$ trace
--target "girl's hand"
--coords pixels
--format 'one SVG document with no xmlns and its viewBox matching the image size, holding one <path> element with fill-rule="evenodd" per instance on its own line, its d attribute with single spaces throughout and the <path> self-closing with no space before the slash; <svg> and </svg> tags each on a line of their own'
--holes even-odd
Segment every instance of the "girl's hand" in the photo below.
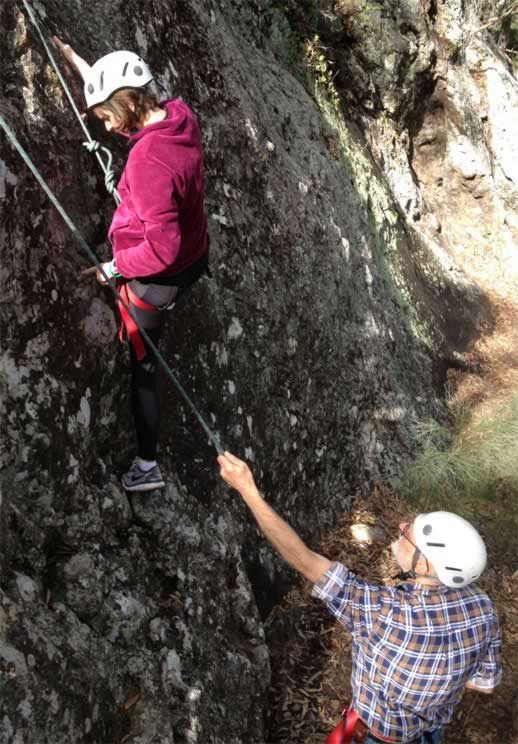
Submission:
<svg viewBox="0 0 518 744">
<path fill-rule="evenodd" d="M 242 494 L 257 491 L 253 476 L 247 464 L 228 452 L 223 455 L 218 456 L 217 460 L 220 466 L 220 475 L 230 486 L 234 488 Z"/>
<path fill-rule="evenodd" d="M 100 270 L 96 268 L 96 278 L 98 282 L 102 285 L 106 285 L 108 282 L 105 276 L 106 275 L 111 279 L 110 268 L 111 262 L 106 262 L 101 264 L 105 274 L 103 274 Z"/>
<path fill-rule="evenodd" d="M 84 80 L 91 68 L 89 64 L 76 53 L 71 46 L 62 42 L 57 36 L 53 36 L 52 39 L 55 45 L 71 67 L 76 70 L 83 79 Z"/>
<path fill-rule="evenodd" d="M 101 272 L 96 266 L 93 266 L 87 269 L 86 269 L 81 272 L 81 280 L 87 280 L 93 275 L 101 285 L 105 285 L 108 283 L 105 277 Z M 112 278 L 111 269 L 111 262 L 106 262 L 101 264 L 102 267 L 105 273 L 110 279 Z"/>
</svg>

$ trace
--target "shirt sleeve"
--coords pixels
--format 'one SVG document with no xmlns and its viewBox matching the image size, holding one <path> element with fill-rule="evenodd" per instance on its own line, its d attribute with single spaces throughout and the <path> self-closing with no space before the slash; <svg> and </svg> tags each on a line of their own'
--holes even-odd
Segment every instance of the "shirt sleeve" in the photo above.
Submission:
<svg viewBox="0 0 518 744">
<path fill-rule="evenodd" d="M 474 685 L 482 689 L 491 690 L 495 688 L 500 682 L 502 677 L 502 638 L 501 629 L 496 615 L 493 615 L 493 620 L 491 630 L 491 636 L 489 645 L 486 654 L 481 660 L 475 674 L 469 681 Z"/>
<path fill-rule="evenodd" d="M 179 222 L 179 209 L 175 191 L 175 183 L 171 172 L 159 162 L 149 158 L 129 162 L 127 175 L 128 185 L 135 212 L 143 227 L 144 236 L 141 241 L 117 254 L 117 269 L 124 276 L 151 276 L 162 272 L 173 265 L 180 249 L 181 237 Z"/>
<path fill-rule="evenodd" d="M 381 607 L 381 587 L 359 579 L 341 563 L 334 562 L 313 587 L 312 595 L 324 601 L 329 611 L 352 633 L 370 632 Z"/>
</svg>

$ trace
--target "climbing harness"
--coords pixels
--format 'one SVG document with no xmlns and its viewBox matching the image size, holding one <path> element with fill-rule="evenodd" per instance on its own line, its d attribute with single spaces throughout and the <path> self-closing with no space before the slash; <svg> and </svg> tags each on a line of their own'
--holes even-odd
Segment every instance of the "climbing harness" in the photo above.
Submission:
<svg viewBox="0 0 518 744">
<path fill-rule="evenodd" d="M 356 731 L 357 725 L 359 718 L 356 712 L 350 707 L 346 707 L 342 712 L 340 722 L 326 739 L 325 744 L 351 744 L 354 736 L 358 744 L 361 744 L 365 738 L 357 738 Z"/>
<path fill-rule="evenodd" d="M 119 336 L 121 342 L 124 342 L 126 336 L 133 347 L 138 361 L 141 361 L 146 355 L 146 349 L 143 341 L 140 335 L 138 326 L 133 319 L 127 312 L 125 306 L 119 302 L 118 304 L 121 317 Z M 150 312 L 157 311 L 158 308 L 151 304 L 146 302 L 137 296 L 131 289 L 128 282 L 119 282 L 117 286 L 127 306 L 131 305 L 145 311 Z"/>
<path fill-rule="evenodd" d="M 389 739 L 381 739 L 370 732 L 368 726 L 360 719 L 358 715 L 351 706 L 344 708 L 340 722 L 325 740 L 324 744 L 351 744 L 354 739 L 354 744 L 363 744 L 366 740 L 368 736 L 371 741 L 381 744 L 392 741 Z M 424 732 L 420 737 L 406 744 L 421 744 L 423 737 L 427 743 L 432 744 L 433 736 L 432 732 Z"/>
<path fill-rule="evenodd" d="M 61 216 L 72 233 L 91 261 L 103 276 L 119 304 L 133 321 L 140 334 L 169 378 L 173 383 L 190 408 L 219 454 L 224 454 L 224 450 L 218 436 L 209 427 L 165 360 L 146 332 L 141 326 L 128 304 L 106 274 L 101 264 L 82 235 L 77 228 L 30 158 L 1 114 L 0 115 L 0 125 L 42 188 Z"/>
<path fill-rule="evenodd" d="M 120 204 L 121 200 L 120 196 L 115 186 L 115 174 L 112 168 L 112 156 L 110 150 L 92 138 L 75 103 L 69 88 L 61 73 L 50 48 L 33 11 L 27 0 L 22 0 L 24 6 L 31 21 L 35 28 L 46 51 L 47 55 L 56 74 L 88 141 L 82 143 L 84 147 L 95 155 L 103 171 L 105 178 L 105 185 L 108 192 L 113 196 L 116 203 Z M 106 163 L 101 156 L 100 150 L 106 155 Z"/>
</svg>

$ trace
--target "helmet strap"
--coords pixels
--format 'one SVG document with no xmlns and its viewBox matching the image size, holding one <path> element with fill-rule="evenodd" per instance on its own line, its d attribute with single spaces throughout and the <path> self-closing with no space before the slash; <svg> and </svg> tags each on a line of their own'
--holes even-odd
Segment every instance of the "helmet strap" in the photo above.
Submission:
<svg viewBox="0 0 518 744">
<path fill-rule="evenodd" d="M 422 555 L 421 551 L 416 547 L 413 554 L 412 558 L 412 562 L 411 569 L 405 572 L 401 571 L 392 578 L 397 579 L 402 581 L 413 580 L 420 578 L 438 578 L 429 574 L 430 569 L 428 561 L 426 557 L 424 556 L 426 564 L 426 574 L 417 574 L 415 570 L 416 567 L 421 555 Z"/>
</svg>

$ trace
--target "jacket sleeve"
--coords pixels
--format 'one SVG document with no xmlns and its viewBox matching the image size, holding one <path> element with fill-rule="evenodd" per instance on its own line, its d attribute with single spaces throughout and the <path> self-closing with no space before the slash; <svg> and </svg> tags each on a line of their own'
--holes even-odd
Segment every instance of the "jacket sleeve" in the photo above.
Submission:
<svg viewBox="0 0 518 744">
<path fill-rule="evenodd" d="M 486 654 L 480 661 L 476 672 L 473 677 L 469 680 L 474 686 L 489 691 L 493 689 L 500 683 L 502 676 L 502 635 L 499 623 L 496 615 L 493 615 L 490 640 Z"/>
<path fill-rule="evenodd" d="M 179 210 L 173 175 L 160 162 L 150 158 L 133 161 L 128 165 L 127 179 L 133 205 L 137 216 L 143 227 L 143 239 L 132 246 L 117 253 L 117 269 L 124 277 L 151 276 L 167 270 L 174 262 L 180 250 L 181 237 L 179 223 Z"/>
</svg>

